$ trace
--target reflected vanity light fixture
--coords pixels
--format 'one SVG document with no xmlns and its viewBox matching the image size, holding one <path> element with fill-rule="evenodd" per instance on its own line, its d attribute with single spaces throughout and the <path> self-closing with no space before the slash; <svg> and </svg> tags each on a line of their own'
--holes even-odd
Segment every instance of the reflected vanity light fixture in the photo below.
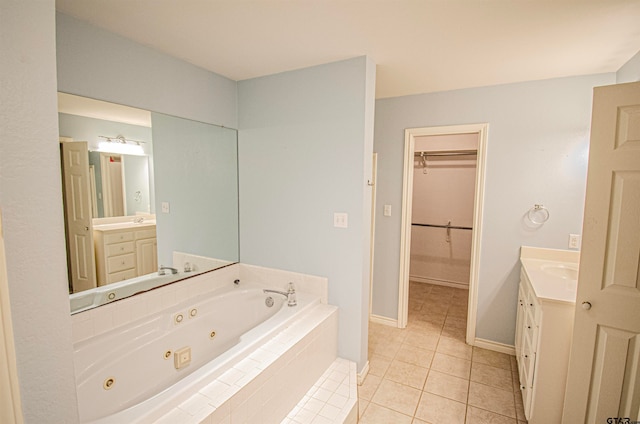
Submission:
<svg viewBox="0 0 640 424">
<path fill-rule="evenodd" d="M 130 140 L 125 139 L 121 134 L 116 137 L 99 136 L 100 140 L 98 144 L 98 151 L 108 153 L 113 153 L 135 155 L 144 155 L 144 151 L 140 141 Z"/>
</svg>

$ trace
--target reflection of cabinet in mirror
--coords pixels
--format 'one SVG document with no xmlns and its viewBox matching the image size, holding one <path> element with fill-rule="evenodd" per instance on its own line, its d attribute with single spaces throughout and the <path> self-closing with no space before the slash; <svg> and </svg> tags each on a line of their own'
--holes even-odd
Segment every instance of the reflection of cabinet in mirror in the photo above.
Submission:
<svg viewBox="0 0 640 424">
<path fill-rule="evenodd" d="M 98 286 L 101 286 L 147 274 L 157 271 L 157 255 L 156 228 L 155 224 L 124 224 L 120 226 L 116 224 L 96 225 L 93 232 L 95 241 L 97 278 Z"/>
</svg>

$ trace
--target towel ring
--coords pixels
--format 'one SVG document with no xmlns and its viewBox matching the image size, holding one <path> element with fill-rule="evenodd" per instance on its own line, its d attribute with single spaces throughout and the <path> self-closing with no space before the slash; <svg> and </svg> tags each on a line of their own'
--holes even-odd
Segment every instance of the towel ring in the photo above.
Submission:
<svg viewBox="0 0 640 424">
<path fill-rule="evenodd" d="M 528 212 L 528 217 L 531 222 L 537 225 L 541 225 L 545 223 L 549 219 L 550 215 L 548 209 L 542 205 L 536 203 Z"/>
</svg>

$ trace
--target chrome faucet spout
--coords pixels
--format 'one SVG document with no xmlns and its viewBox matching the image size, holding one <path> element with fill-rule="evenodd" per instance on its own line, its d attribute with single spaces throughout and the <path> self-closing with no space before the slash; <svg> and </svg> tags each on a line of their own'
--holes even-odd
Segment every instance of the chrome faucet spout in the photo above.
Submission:
<svg viewBox="0 0 640 424">
<path fill-rule="evenodd" d="M 167 267 L 161 265 L 159 268 L 158 273 L 158 275 L 165 275 L 167 270 L 171 270 L 171 274 L 177 274 L 178 272 L 177 268 Z"/>
<path fill-rule="evenodd" d="M 296 306 L 297 304 L 296 296 L 294 286 L 293 288 L 293 283 L 289 283 L 289 287 L 287 292 L 277 290 L 269 289 L 263 289 L 263 293 L 267 294 L 268 293 L 273 293 L 282 295 L 286 297 L 287 299 L 287 305 L 290 307 Z"/>
<path fill-rule="evenodd" d="M 288 296 L 288 293 L 283 291 L 276 290 L 270 289 L 263 289 L 263 293 L 267 294 L 268 293 L 274 293 L 282 295 L 286 297 Z"/>
</svg>

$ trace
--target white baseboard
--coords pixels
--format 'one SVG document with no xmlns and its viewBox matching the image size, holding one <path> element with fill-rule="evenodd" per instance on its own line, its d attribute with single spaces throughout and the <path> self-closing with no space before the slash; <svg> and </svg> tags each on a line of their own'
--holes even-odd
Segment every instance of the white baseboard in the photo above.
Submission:
<svg viewBox="0 0 640 424">
<path fill-rule="evenodd" d="M 477 347 L 498 352 L 504 353 L 510 355 L 515 356 L 515 348 L 514 346 L 501 343 L 479 338 L 475 338 L 474 342 L 472 344 Z"/>
<path fill-rule="evenodd" d="M 410 281 L 413 281 L 421 283 L 426 283 L 436 285 L 465 289 L 468 290 L 470 285 L 467 283 L 453 282 L 449 281 L 437 280 L 425 277 L 410 275 L 409 277 Z"/>
<path fill-rule="evenodd" d="M 398 328 L 398 323 L 397 319 L 392 319 L 387 317 L 371 314 L 369 318 L 370 322 L 372 322 L 385 325 L 394 327 Z"/>
<path fill-rule="evenodd" d="M 358 385 L 362 385 L 365 379 L 368 374 L 369 370 L 369 361 L 367 361 L 363 368 L 361 372 L 357 374 L 357 383 Z"/>
</svg>

